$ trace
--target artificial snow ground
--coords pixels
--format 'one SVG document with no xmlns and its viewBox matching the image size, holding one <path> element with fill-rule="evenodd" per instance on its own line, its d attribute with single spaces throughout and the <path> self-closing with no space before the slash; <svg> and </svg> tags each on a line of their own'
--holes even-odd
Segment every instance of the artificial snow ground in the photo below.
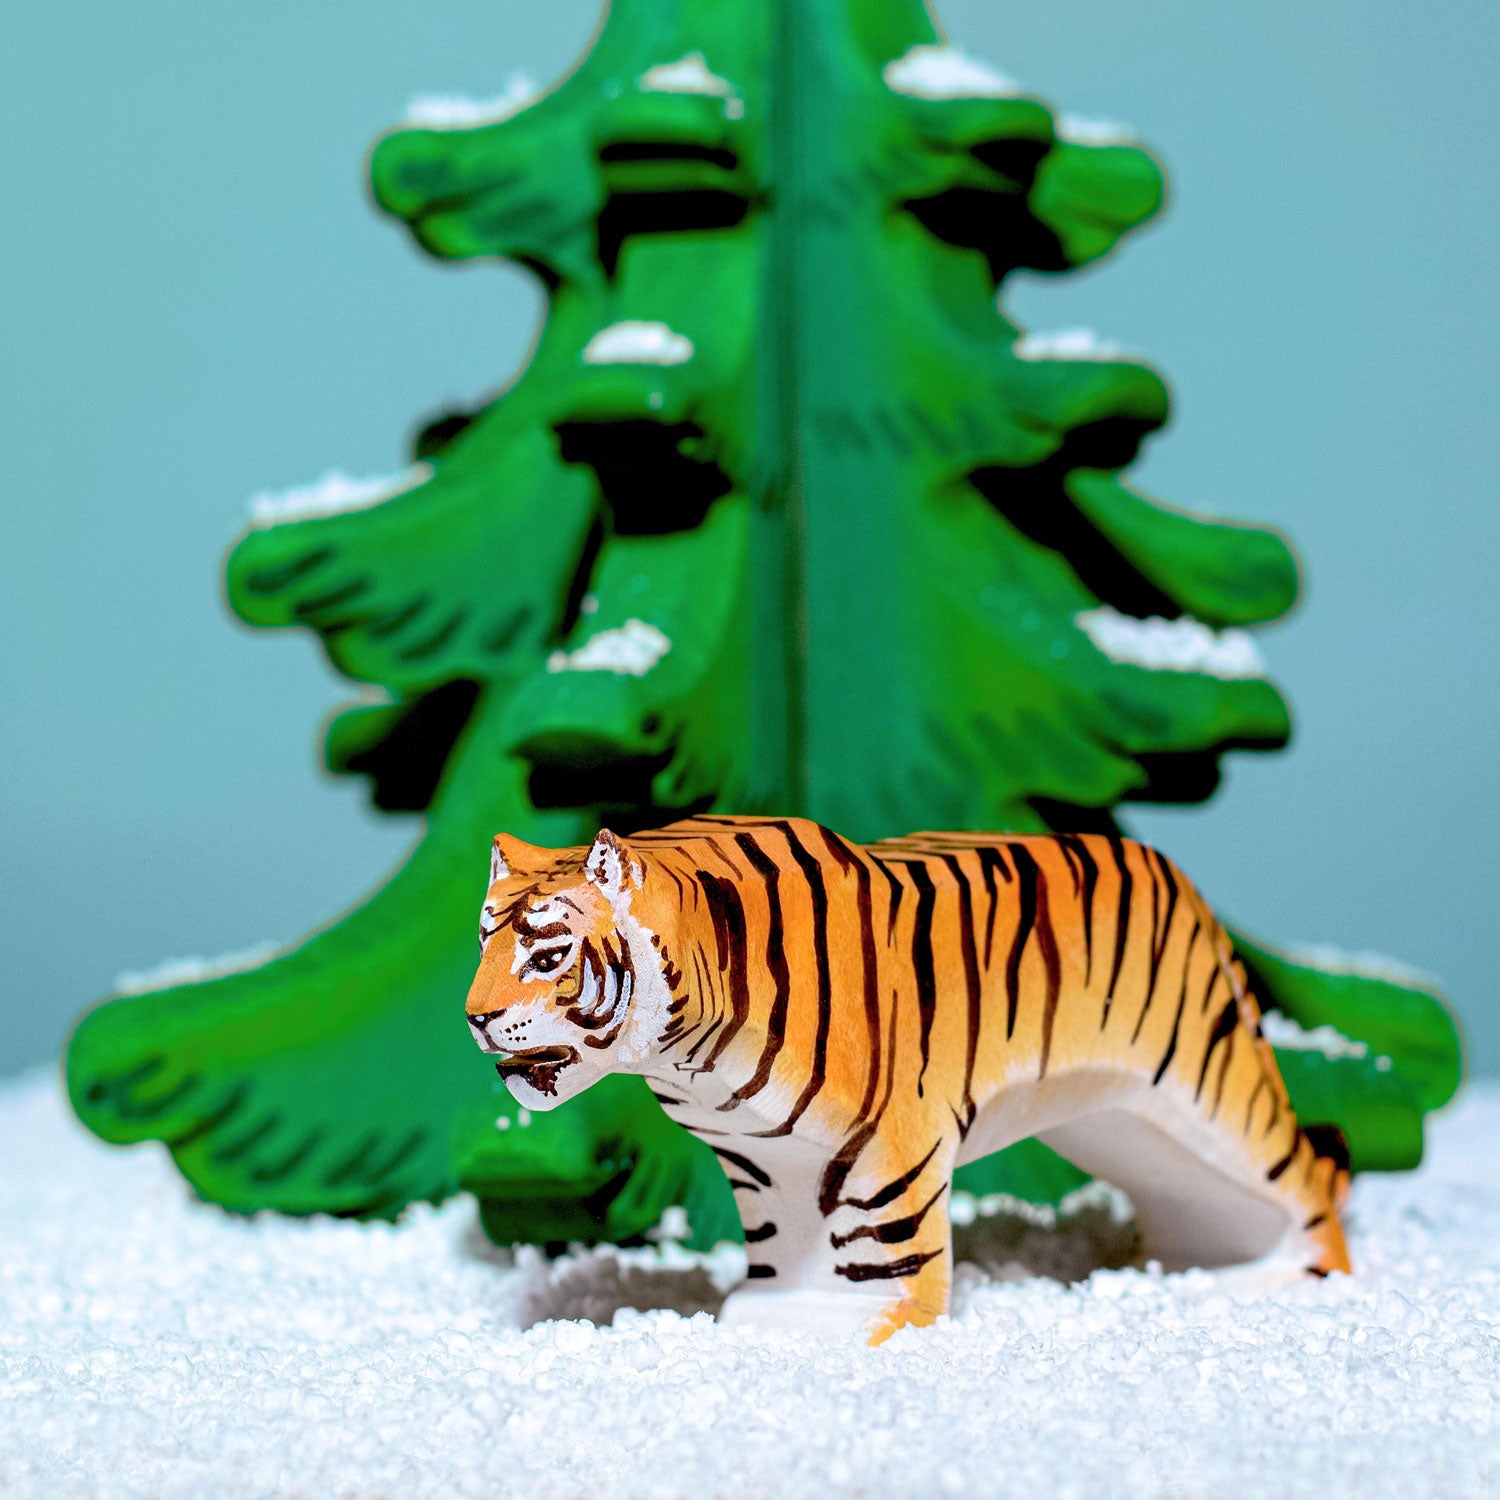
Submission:
<svg viewBox="0 0 1500 1500">
<path fill-rule="evenodd" d="M 49 1079 L 0 1087 L 0 1489 L 8 1497 L 483 1497 L 993 1496 L 1056 1497 L 1500 1497 L 1500 1087 L 1475 1088 L 1433 1125 L 1428 1164 L 1419 1174 L 1359 1180 L 1349 1213 L 1357 1275 L 1242 1297 L 1211 1275 L 1101 1269 L 1074 1286 L 1022 1271 L 1121 1261 L 1128 1232 L 1097 1207 L 1052 1232 L 1001 1216 L 969 1227 L 962 1248 L 991 1268 L 961 1267 L 952 1320 L 873 1350 L 720 1328 L 705 1311 L 719 1296 L 705 1268 L 642 1264 L 658 1252 L 580 1254 L 555 1262 L 493 1250 L 476 1234 L 470 1202 L 410 1212 L 399 1228 L 333 1221 L 235 1220 L 191 1201 L 158 1146 L 119 1152 L 94 1143 L 72 1121 Z"/>
</svg>

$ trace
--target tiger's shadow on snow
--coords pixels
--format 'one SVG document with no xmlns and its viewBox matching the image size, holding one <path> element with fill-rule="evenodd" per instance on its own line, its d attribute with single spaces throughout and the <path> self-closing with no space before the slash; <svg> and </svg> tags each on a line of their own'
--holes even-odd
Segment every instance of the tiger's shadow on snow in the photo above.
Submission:
<svg viewBox="0 0 1500 1500">
<path fill-rule="evenodd" d="M 687 1317 L 702 1311 L 716 1315 L 743 1272 L 743 1248 L 721 1246 L 709 1256 L 693 1255 L 672 1244 L 624 1250 L 608 1245 L 575 1249 L 551 1258 L 536 1247 L 499 1248 L 486 1240 L 476 1224 L 464 1249 L 471 1255 L 520 1272 L 515 1316 L 523 1329 L 552 1319 L 585 1320 L 604 1327 L 623 1309 L 673 1311 Z M 981 1281 L 1017 1281 L 1040 1276 L 1063 1284 L 1083 1281 L 1094 1271 L 1142 1265 L 1140 1237 L 1126 1201 L 1114 1190 L 1095 1183 L 1070 1196 L 1057 1210 L 1009 1199 L 955 1204 L 953 1235 L 957 1284 L 972 1290 L 976 1270 Z"/>
</svg>

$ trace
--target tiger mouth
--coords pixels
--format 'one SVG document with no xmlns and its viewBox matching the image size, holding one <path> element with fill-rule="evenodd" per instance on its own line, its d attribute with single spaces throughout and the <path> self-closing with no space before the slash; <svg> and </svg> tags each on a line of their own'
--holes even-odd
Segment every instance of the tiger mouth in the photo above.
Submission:
<svg viewBox="0 0 1500 1500">
<path fill-rule="evenodd" d="M 541 1094 L 550 1095 L 556 1093 L 556 1080 L 561 1070 L 576 1063 L 580 1059 L 577 1050 L 565 1045 L 554 1045 L 513 1053 L 495 1062 L 496 1072 L 503 1078 L 519 1074 L 530 1087 Z"/>
</svg>

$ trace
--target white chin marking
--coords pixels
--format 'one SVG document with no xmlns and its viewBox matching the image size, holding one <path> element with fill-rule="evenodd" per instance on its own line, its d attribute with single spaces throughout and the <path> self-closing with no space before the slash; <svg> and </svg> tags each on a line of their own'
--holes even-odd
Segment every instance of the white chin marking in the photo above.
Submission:
<svg viewBox="0 0 1500 1500">
<path fill-rule="evenodd" d="M 570 1076 L 576 1067 L 576 1063 L 561 1066 L 554 1080 L 554 1093 L 545 1093 L 531 1086 L 522 1075 L 512 1075 L 503 1079 L 504 1086 L 518 1105 L 535 1111 L 546 1112 L 571 1098 L 575 1090 Z"/>
</svg>

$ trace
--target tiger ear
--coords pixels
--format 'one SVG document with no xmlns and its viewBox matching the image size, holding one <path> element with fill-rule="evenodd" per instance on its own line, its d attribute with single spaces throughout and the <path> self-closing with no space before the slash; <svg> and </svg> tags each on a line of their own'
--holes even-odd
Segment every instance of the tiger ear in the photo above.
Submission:
<svg viewBox="0 0 1500 1500">
<path fill-rule="evenodd" d="M 496 834 L 492 844 L 490 867 L 490 884 L 508 878 L 514 873 L 524 873 L 538 867 L 539 857 L 546 853 L 520 839 L 505 833 Z"/>
<path fill-rule="evenodd" d="M 638 888 L 642 882 L 644 872 L 640 863 L 628 848 L 609 830 L 601 828 L 585 859 L 585 874 L 609 899 L 614 900 L 630 889 Z"/>
</svg>

